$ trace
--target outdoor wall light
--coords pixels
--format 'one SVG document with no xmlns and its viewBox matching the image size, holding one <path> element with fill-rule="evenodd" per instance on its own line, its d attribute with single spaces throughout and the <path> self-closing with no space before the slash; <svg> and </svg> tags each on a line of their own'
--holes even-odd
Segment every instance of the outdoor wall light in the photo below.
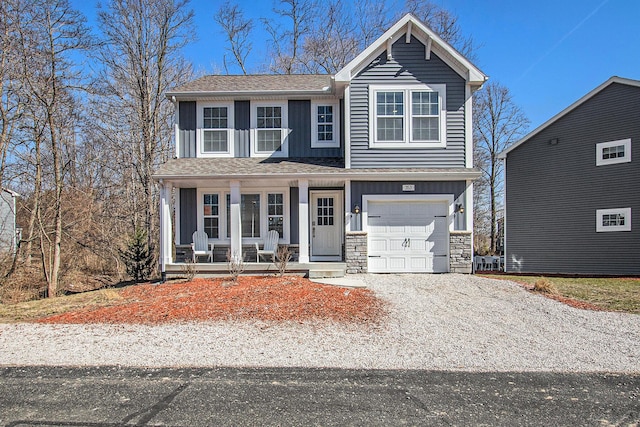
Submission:
<svg viewBox="0 0 640 427">
<path fill-rule="evenodd" d="M 456 204 L 455 211 L 456 212 L 462 214 L 464 213 L 464 208 L 462 204 Z"/>
<path fill-rule="evenodd" d="M 558 144 L 559 142 L 558 138 L 553 138 L 548 141 L 548 144 L 554 146 Z"/>
<path fill-rule="evenodd" d="M 355 207 L 353 209 L 353 213 L 355 214 L 359 214 L 360 212 L 360 207 L 359 205 L 355 205 Z"/>
</svg>

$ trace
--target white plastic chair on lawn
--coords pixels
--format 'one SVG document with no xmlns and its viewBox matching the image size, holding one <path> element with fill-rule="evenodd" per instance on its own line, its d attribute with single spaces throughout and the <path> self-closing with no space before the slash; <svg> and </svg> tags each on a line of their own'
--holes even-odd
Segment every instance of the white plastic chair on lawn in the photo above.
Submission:
<svg viewBox="0 0 640 427">
<path fill-rule="evenodd" d="M 474 271 L 480 271 L 484 270 L 485 266 L 485 264 L 484 257 L 479 256 L 475 256 L 474 259 Z"/>
<path fill-rule="evenodd" d="M 199 256 L 207 256 L 208 262 L 213 262 L 213 251 L 214 247 L 213 243 L 208 243 L 208 235 L 203 231 L 195 231 L 192 236 L 192 244 L 193 262 L 196 263 Z"/>
<path fill-rule="evenodd" d="M 256 243 L 256 261 L 259 262 L 262 255 L 271 255 L 272 260 L 275 261 L 278 249 L 279 233 L 275 230 L 270 230 L 267 235 L 264 242 L 263 249 L 260 249 L 258 243 Z"/>
</svg>

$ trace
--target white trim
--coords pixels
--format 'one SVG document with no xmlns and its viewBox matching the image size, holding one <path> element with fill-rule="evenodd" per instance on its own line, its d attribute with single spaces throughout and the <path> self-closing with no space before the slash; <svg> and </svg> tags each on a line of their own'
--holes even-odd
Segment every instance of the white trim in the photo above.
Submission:
<svg viewBox="0 0 640 427">
<path fill-rule="evenodd" d="M 162 273 L 166 272 L 166 265 L 172 263 L 172 241 L 171 218 L 171 196 L 172 188 L 171 184 L 160 184 L 160 224 L 161 228 L 160 233 L 160 257 L 161 271 Z"/>
<path fill-rule="evenodd" d="M 399 85 L 369 85 L 369 146 L 372 148 L 392 148 L 396 149 L 401 148 L 405 149 L 422 148 L 439 148 L 446 147 L 446 137 L 447 133 L 446 124 L 447 120 L 446 99 L 446 85 L 442 84 L 419 84 Z M 414 92 L 426 92 L 437 92 L 440 107 L 439 114 L 439 141 L 412 141 L 413 106 L 411 94 Z M 376 92 L 389 92 L 403 92 L 403 115 L 398 117 L 402 117 L 403 121 L 403 140 L 393 141 L 377 141 L 377 125 Z"/>
<path fill-rule="evenodd" d="M 234 107 L 233 103 L 213 102 L 209 102 L 197 101 L 196 105 L 197 113 L 196 151 L 198 157 L 234 157 Z M 227 108 L 227 119 L 228 121 L 226 129 L 203 129 L 204 120 L 203 113 L 205 108 L 209 108 L 211 107 L 223 107 Z M 204 132 L 208 130 L 226 131 L 227 135 L 227 150 L 218 152 L 204 152 Z"/>
<path fill-rule="evenodd" d="M 180 141 L 179 134 L 180 136 L 179 129 L 179 102 L 172 102 L 174 106 L 174 134 L 175 154 L 175 158 L 180 158 L 179 149 L 180 143 L 184 144 L 184 141 Z"/>
<path fill-rule="evenodd" d="M 507 193 L 508 189 L 507 182 L 507 161 L 505 157 L 504 162 L 504 168 L 503 172 L 504 180 L 503 178 L 504 186 L 504 191 L 503 214 L 503 249 L 504 261 L 503 268 L 504 272 L 507 272 L 508 259 L 507 258 L 507 245 L 508 241 L 507 236 Z M 471 242 L 475 245 L 475 240 Z"/>
<path fill-rule="evenodd" d="M 466 180 L 465 203 L 465 230 L 473 233 L 474 227 L 474 218 L 473 211 L 474 213 L 473 204 L 473 199 L 474 185 L 472 180 Z M 473 234 L 472 236 L 472 246 L 473 244 Z"/>
<path fill-rule="evenodd" d="M 288 124 L 288 101 L 254 101 L 253 99 L 250 103 L 250 115 L 251 133 L 250 144 L 252 157 L 288 157 L 288 138 L 290 131 Z M 257 146 L 257 136 L 258 132 L 257 123 L 257 107 L 281 107 L 281 111 L 282 115 L 281 120 L 281 151 L 258 151 Z M 271 130 L 276 130 L 275 128 Z"/>
<path fill-rule="evenodd" d="M 640 80 L 634 80 L 613 76 L 603 83 L 554 116 L 535 129 L 518 141 L 500 153 L 499 153 L 498 158 L 505 158 L 512 151 L 542 131 L 561 118 L 568 114 L 575 109 L 599 93 L 610 85 L 614 83 L 624 84 L 629 86 L 640 87 Z"/>
<path fill-rule="evenodd" d="M 309 263 L 309 224 L 310 220 L 309 213 L 310 213 L 309 206 L 309 191 L 308 187 L 309 183 L 307 179 L 298 180 L 299 202 L 299 210 L 298 214 L 299 222 L 299 263 Z"/>
<path fill-rule="evenodd" d="M 596 166 L 611 165 L 611 164 L 626 163 L 631 162 L 631 138 L 626 139 L 606 142 L 596 143 Z M 606 148 L 617 147 L 620 146 L 624 147 L 624 156 L 615 158 L 605 159 L 603 157 L 603 150 Z"/>
<path fill-rule="evenodd" d="M 230 236 L 230 254 L 232 259 L 239 261 L 243 259 L 242 252 L 242 240 L 241 211 L 240 207 L 241 201 L 241 187 L 239 181 L 230 181 L 230 225 L 231 229 Z M 226 204 L 226 196 L 225 196 L 220 197 Z M 226 205 L 223 211 L 226 216 Z M 222 235 L 226 237 L 226 233 Z M 226 228 L 226 221 L 224 223 Z"/>
<path fill-rule="evenodd" d="M 353 208 L 351 200 L 351 180 L 344 180 L 345 195 L 344 196 L 345 200 L 345 204 L 344 208 L 345 212 L 345 232 L 352 231 L 351 220 L 354 214 L 352 214 L 352 208 Z"/>
<path fill-rule="evenodd" d="M 617 208 L 613 209 L 600 209 L 596 210 L 596 232 L 608 232 L 627 231 L 631 231 L 631 208 Z M 622 215 L 624 218 L 624 225 L 607 226 L 603 225 L 603 215 Z"/>
<path fill-rule="evenodd" d="M 379 55 L 386 49 L 388 40 L 392 39 L 396 41 L 406 33 L 410 21 L 412 24 L 411 33 L 419 39 L 433 39 L 431 49 L 426 49 L 425 56 L 427 55 L 429 50 L 434 50 L 438 47 L 443 54 L 439 55 L 444 62 L 455 70 L 467 81 L 480 85 L 487 81 L 487 76 L 464 57 L 412 14 L 406 14 L 389 29 L 337 73 L 335 77 L 336 82 L 348 82 L 365 66 L 371 62 L 371 60 Z"/>
<path fill-rule="evenodd" d="M 181 234 L 180 223 L 180 188 L 174 188 L 174 206 L 173 210 L 175 223 L 174 225 L 175 239 L 174 237 L 175 245 L 179 245 L 181 243 L 180 238 Z"/>
<path fill-rule="evenodd" d="M 338 100 L 332 101 L 311 100 L 311 148 L 340 148 L 340 105 Z M 318 141 L 318 119 L 317 108 L 320 106 L 331 106 L 333 109 L 333 122 L 331 123 L 333 127 L 333 139 L 329 141 Z"/>
<path fill-rule="evenodd" d="M 473 100 L 471 86 L 467 83 L 465 86 L 465 102 L 464 106 L 465 122 L 465 167 L 469 168 L 473 168 Z"/>
<path fill-rule="evenodd" d="M 351 145 L 350 147 L 351 137 L 350 133 L 351 131 L 351 103 L 350 86 L 346 86 L 344 93 L 344 143 L 345 159 L 345 169 L 351 169 Z"/>
</svg>

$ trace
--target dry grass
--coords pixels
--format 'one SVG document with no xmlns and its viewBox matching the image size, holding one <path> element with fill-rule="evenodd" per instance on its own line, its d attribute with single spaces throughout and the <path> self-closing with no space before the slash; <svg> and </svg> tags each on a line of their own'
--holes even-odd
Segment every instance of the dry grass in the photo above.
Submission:
<svg viewBox="0 0 640 427">
<path fill-rule="evenodd" d="M 580 278 L 554 277 L 550 279 L 556 290 L 556 296 L 572 299 L 590 304 L 607 311 L 616 311 L 640 314 L 640 278 Z M 533 276 L 499 275 L 487 275 L 483 277 L 508 280 L 520 283 L 531 289 L 542 278 Z"/>
<path fill-rule="evenodd" d="M 545 278 L 541 278 L 536 280 L 533 286 L 533 291 L 535 292 L 547 294 L 557 294 L 557 290 L 554 284 L 549 279 Z"/>
</svg>

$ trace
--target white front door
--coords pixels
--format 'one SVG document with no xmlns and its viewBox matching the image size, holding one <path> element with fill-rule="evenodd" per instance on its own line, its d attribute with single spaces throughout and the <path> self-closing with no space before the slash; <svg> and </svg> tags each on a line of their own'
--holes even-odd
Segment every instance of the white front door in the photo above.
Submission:
<svg viewBox="0 0 640 427">
<path fill-rule="evenodd" d="M 342 191 L 311 191 L 311 260 L 329 260 L 340 261 L 342 258 L 342 223 L 342 219 L 344 215 L 342 207 Z"/>
</svg>

